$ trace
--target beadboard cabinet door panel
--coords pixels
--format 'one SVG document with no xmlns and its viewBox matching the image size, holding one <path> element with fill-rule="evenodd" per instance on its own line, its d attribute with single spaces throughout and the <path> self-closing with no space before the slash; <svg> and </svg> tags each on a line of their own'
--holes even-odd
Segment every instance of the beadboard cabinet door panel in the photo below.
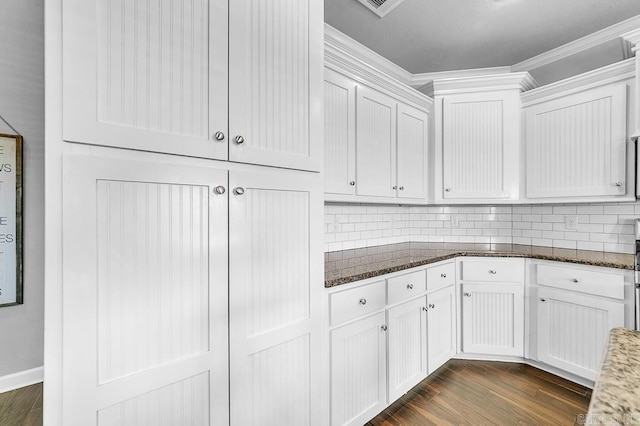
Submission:
<svg viewBox="0 0 640 426">
<path fill-rule="evenodd" d="M 456 354 L 456 329 L 455 286 L 449 286 L 427 295 L 427 309 L 428 361 L 428 374 L 432 373 Z"/>
<path fill-rule="evenodd" d="M 624 327 L 625 307 L 624 302 L 616 302 L 603 298 L 539 287 L 536 304 L 538 312 L 537 337 L 537 351 L 539 360 L 553 366 L 590 380 L 595 380 L 600 361 L 603 354 L 610 330 L 615 327 Z"/>
<path fill-rule="evenodd" d="M 170 418 L 174 424 L 222 424 L 228 422 L 228 353 L 227 302 L 228 264 L 227 250 L 228 230 L 228 197 L 214 193 L 213 186 L 227 186 L 227 170 L 112 158 L 69 155 L 64 157 L 63 196 L 63 316 L 62 369 L 67 372 L 62 385 L 62 422 L 66 425 L 124 424 L 137 423 L 159 424 L 158 418 Z"/>
<path fill-rule="evenodd" d="M 66 141 L 218 159 L 227 159 L 227 140 L 219 141 L 212 135 L 217 131 L 227 132 L 227 97 L 228 61 L 227 26 L 228 0 L 197 1 L 193 0 L 165 0 L 150 2 L 63 0 L 63 137 Z"/>
<path fill-rule="evenodd" d="M 323 59 L 323 28 L 322 24 L 323 2 L 316 0 L 230 0 L 229 5 L 229 70 L 229 146 L 229 160 L 233 161 L 315 171 L 320 171 L 322 154 L 323 108 L 322 103 Z"/>
<path fill-rule="evenodd" d="M 365 87 L 357 87 L 356 168 L 357 195 L 376 197 L 395 197 L 397 192 L 396 175 L 396 101 L 380 93 Z"/>
<path fill-rule="evenodd" d="M 427 374 L 427 335 L 425 309 L 425 298 L 423 297 L 387 309 L 388 327 L 388 371 L 389 401 L 396 400 L 423 379 Z"/>
<path fill-rule="evenodd" d="M 331 425 L 336 426 L 350 425 L 359 426 L 365 423 L 385 408 L 387 404 L 387 381 L 386 366 L 387 362 L 386 347 L 386 333 L 382 328 L 385 324 L 385 312 L 381 312 L 357 321 L 331 331 Z"/>
<path fill-rule="evenodd" d="M 231 424 L 246 425 L 319 425 L 323 416 L 317 403 L 321 398 L 321 373 L 320 318 L 319 303 L 322 286 L 322 251 L 316 242 L 321 240 L 322 184 L 319 174 L 274 171 L 230 171 L 229 230 L 230 234 L 229 245 L 230 271 L 229 288 L 230 372 Z"/>
<path fill-rule="evenodd" d="M 547 101 L 525 109 L 526 159 L 526 198 L 621 196 L 626 194 L 626 120 L 627 88 L 625 84 L 617 84 L 589 90 Z"/>
<path fill-rule="evenodd" d="M 356 91 L 357 83 L 329 69 L 325 68 L 324 98 L 325 102 L 324 129 L 324 174 L 325 192 L 334 194 L 355 195 L 356 183 L 355 179 L 356 129 Z"/>
<path fill-rule="evenodd" d="M 429 117 L 426 113 L 398 102 L 397 110 L 397 198 L 419 199 L 426 200 L 427 196 L 427 166 L 428 130 Z"/>
</svg>

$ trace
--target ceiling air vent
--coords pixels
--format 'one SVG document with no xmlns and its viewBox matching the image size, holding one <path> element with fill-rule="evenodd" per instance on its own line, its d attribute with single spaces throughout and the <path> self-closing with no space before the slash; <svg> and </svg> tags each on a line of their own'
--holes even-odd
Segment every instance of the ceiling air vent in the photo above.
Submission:
<svg viewBox="0 0 640 426">
<path fill-rule="evenodd" d="M 388 13 L 404 1 L 405 0 L 357 0 L 380 17 L 384 17 Z"/>
</svg>

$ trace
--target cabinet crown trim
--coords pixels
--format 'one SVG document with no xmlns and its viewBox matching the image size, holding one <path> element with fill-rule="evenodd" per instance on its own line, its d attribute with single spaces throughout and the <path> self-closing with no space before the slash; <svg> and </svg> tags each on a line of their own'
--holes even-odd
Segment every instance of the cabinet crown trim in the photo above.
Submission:
<svg viewBox="0 0 640 426">
<path fill-rule="evenodd" d="M 426 93 L 432 93 L 437 96 L 460 93 L 467 93 L 477 91 L 485 92 L 489 91 L 514 89 L 512 90 L 527 91 L 536 88 L 538 84 L 532 76 L 527 72 L 520 72 L 516 73 L 505 73 L 479 76 L 455 78 L 451 78 L 439 80 L 435 80 L 431 83 L 425 86 Z"/>
</svg>

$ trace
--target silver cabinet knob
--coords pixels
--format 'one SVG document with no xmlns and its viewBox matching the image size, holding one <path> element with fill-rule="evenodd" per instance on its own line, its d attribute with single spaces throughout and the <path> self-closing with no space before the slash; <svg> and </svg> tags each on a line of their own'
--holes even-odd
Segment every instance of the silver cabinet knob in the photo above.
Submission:
<svg viewBox="0 0 640 426">
<path fill-rule="evenodd" d="M 496 270 L 489 270 L 489 272 L 488 270 L 489 274 L 495 275 L 497 272 Z"/>
<path fill-rule="evenodd" d="M 441 276 L 441 278 L 446 278 L 447 277 L 446 273 L 442 273 Z"/>
<path fill-rule="evenodd" d="M 428 311 L 428 308 L 425 306 L 424 307 L 423 305 L 422 310 L 426 312 Z"/>
<path fill-rule="evenodd" d="M 466 297 L 471 297 L 471 293 L 468 293 L 466 292 L 462 294 Z"/>
<path fill-rule="evenodd" d="M 400 190 L 402 190 L 400 191 L 404 190 L 404 186 L 400 186 L 399 189 Z"/>
<path fill-rule="evenodd" d="M 382 331 L 387 331 L 388 328 L 387 325 L 381 325 L 381 327 L 380 327 Z"/>
<path fill-rule="evenodd" d="M 366 305 L 367 302 L 365 298 L 361 298 L 359 301 L 360 304 L 362 305 Z"/>
<path fill-rule="evenodd" d="M 445 192 L 451 192 L 451 188 L 445 188 Z"/>
<path fill-rule="evenodd" d="M 221 195 L 225 193 L 225 191 L 226 191 L 224 186 L 216 186 L 214 189 L 215 194 Z"/>
<path fill-rule="evenodd" d="M 435 304 L 430 304 L 427 306 L 431 309 L 434 309 L 435 308 Z"/>
<path fill-rule="evenodd" d="M 354 181 L 350 181 L 349 184 L 351 186 L 355 186 L 356 182 Z"/>
<path fill-rule="evenodd" d="M 408 284 L 407 285 L 407 289 L 412 290 L 414 286 L 412 286 L 414 285 L 410 283 Z"/>
<path fill-rule="evenodd" d="M 542 302 L 546 302 L 548 300 L 544 298 L 542 298 L 538 299 Z"/>
<path fill-rule="evenodd" d="M 571 281 L 575 283 L 577 283 L 580 281 L 576 278 L 572 278 Z"/>
<path fill-rule="evenodd" d="M 623 185 L 623 182 L 619 182 L 621 181 L 617 182 L 616 181 L 615 186 L 620 187 L 624 186 Z"/>
<path fill-rule="evenodd" d="M 214 138 L 218 141 L 223 141 L 225 138 L 225 134 L 223 132 L 219 131 L 217 131 L 216 133 L 215 131 Z"/>
<path fill-rule="evenodd" d="M 234 194 L 239 195 L 243 195 L 245 192 L 244 188 L 240 187 L 236 187 L 234 190 Z"/>
<path fill-rule="evenodd" d="M 392 189 L 395 190 L 399 188 L 397 186 L 393 186 Z"/>
<path fill-rule="evenodd" d="M 244 137 L 240 135 L 236 135 L 234 139 L 235 143 L 239 145 L 244 143 L 245 141 Z"/>
</svg>

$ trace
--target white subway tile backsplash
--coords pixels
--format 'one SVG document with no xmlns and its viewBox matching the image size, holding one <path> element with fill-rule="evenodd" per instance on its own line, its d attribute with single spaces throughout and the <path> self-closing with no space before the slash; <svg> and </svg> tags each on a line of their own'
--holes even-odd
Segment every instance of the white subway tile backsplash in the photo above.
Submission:
<svg viewBox="0 0 640 426">
<path fill-rule="evenodd" d="M 357 204 L 329 204 L 325 206 L 324 228 L 325 232 L 325 251 L 332 251 L 410 241 L 479 243 L 484 244 L 511 243 L 575 249 L 631 253 L 635 251 L 634 219 L 640 216 L 640 202 L 634 203 L 609 204 L 504 206 L 381 206 Z M 577 219 L 577 230 L 566 230 L 565 215 L 574 215 Z"/>
</svg>

